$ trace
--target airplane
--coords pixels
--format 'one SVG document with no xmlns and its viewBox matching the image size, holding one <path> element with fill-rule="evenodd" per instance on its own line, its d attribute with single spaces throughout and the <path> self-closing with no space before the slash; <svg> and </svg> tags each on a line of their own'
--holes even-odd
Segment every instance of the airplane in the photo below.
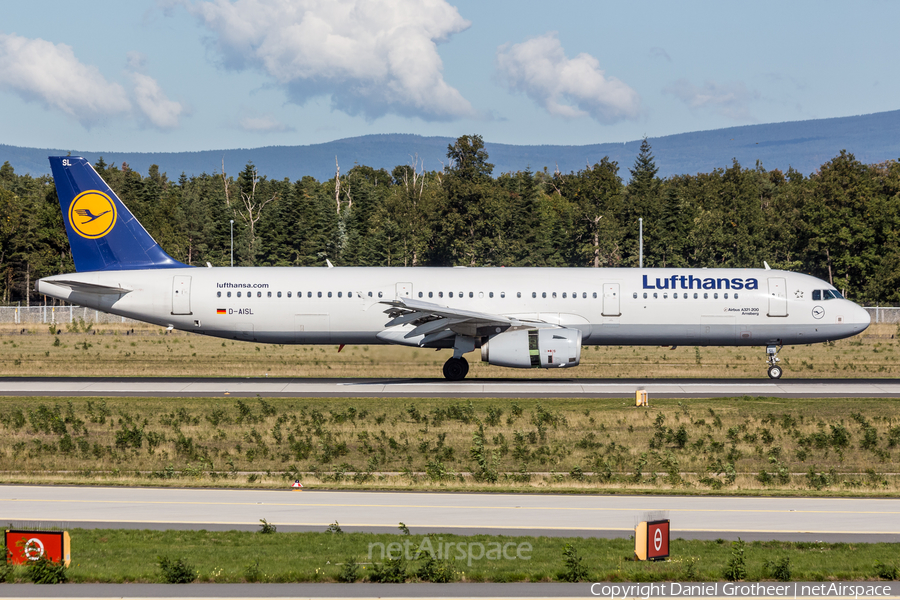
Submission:
<svg viewBox="0 0 900 600">
<path fill-rule="evenodd" d="M 79 305 L 173 329 L 229 339 L 278 344 L 394 344 L 424 348 L 453 348 L 453 355 L 444 363 L 443 376 L 450 381 L 464 380 L 469 368 L 464 355 L 480 347 L 482 360 L 492 365 L 515 368 L 571 368 L 579 365 L 583 345 L 765 346 L 769 378 L 778 379 L 784 374 L 777 353 L 783 345 L 819 343 L 854 336 L 867 328 L 871 318 L 863 308 L 844 298 L 832 285 L 809 275 L 772 269 L 670 268 L 331 267 L 191 267 L 172 258 L 157 244 L 84 157 L 49 158 L 77 272 L 42 278 L 35 284 L 38 293 Z M 86 223 L 74 216 L 93 216 Z"/>
</svg>

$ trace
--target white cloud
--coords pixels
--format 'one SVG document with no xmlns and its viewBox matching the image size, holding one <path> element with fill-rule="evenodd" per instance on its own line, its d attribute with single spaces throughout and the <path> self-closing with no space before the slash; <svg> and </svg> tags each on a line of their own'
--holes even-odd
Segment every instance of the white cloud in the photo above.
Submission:
<svg viewBox="0 0 900 600">
<path fill-rule="evenodd" d="M 615 77 L 606 76 L 597 59 L 585 52 L 572 59 L 568 59 L 554 31 L 518 44 L 501 46 L 497 52 L 497 74 L 511 90 L 523 92 L 536 103 L 544 107 L 551 114 L 566 117 L 582 117 L 588 115 L 598 121 L 607 123 L 636 118 L 640 111 L 640 98 L 632 88 Z"/>
<path fill-rule="evenodd" d="M 155 79 L 141 72 L 147 58 L 138 52 L 129 52 L 127 58 L 133 89 L 131 97 L 122 85 L 107 80 L 95 66 L 83 64 L 75 56 L 72 48 L 64 43 L 56 44 L 40 39 L 31 39 L 11 34 L 0 34 L 0 88 L 16 93 L 25 100 L 40 102 L 50 109 L 58 110 L 74 118 L 86 127 L 95 126 L 115 117 L 130 117 L 135 112 L 131 98 L 152 126 L 169 129 L 177 126 L 179 116 L 186 112 L 184 106 L 168 99 Z"/>
<path fill-rule="evenodd" d="M 685 79 L 680 79 L 663 88 L 663 92 L 673 95 L 694 110 L 704 110 L 713 112 L 737 121 L 754 121 L 749 109 L 749 103 L 759 98 L 759 93 L 749 89 L 741 82 L 722 84 L 707 80 L 702 87 L 695 86 Z"/>
<path fill-rule="evenodd" d="M 336 109 L 371 119 L 390 113 L 419 117 L 429 120 L 444 120 L 473 115 L 474 111 L 469 102 L 442 78 L 442 64 L 436 45 L 470 26 L 456 9 L 442 0 L 235 0 L 209 0 L 187 6 L 213 34 L 211 41 L 226 68 L 259 70 L 283 86 L 292 101 L 302 104 L 312 97 L 327 95 Z"/>
<path fill-rule="evenodd" d="M 27 101 L 37 101 L 49 108 L 59 110 L 71 116 L 88 128 L 112 116 L 118 116 L 129 112 L 131 107 L 125 90 L 121 85 L 107 81 L 95 66 L 82 64 L 75 56 L 71 47 L 65 44 L 56 44 L 40 39 L 30 39 L 11 34 L 0 34 L 0 88 L 17 94 Z"/>
<path fill-rule="evenodd" d="M 169 99 L 164 93 L 155 79 L 145 74 L 133 72 L 130 76 L 134 84 L 134 96 L 136 104 L 150 123 L 154 126 L 161 129 L 171 129 L 177 127 L 179 123 L 179 118 L 185 111 L 185 107 L 180 103 Z"/>
</svg>

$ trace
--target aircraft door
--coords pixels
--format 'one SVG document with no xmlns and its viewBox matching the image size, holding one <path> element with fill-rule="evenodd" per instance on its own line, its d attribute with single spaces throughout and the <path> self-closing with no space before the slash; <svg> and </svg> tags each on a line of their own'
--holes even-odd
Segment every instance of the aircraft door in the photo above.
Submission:
<svg viewBox="0 0 900 600">
<path fill-rule="evenodd" d="M 173 278 L 172 301 L 172 307 L 171 314 L 176 315 L 191 315 L 190 293 L 191 281 L 191 276 L 176 276 Z"/>
<path fill-rule="evenodd" d="M 620 287 L 619 283 L 605 283 L 603 286 L 603 307 L 602 312 L 603 316 L 621 316 L 620 305 Z"/>
<path fill-rule="evenodd" d="M 412 283 L 404 282 L 406 283 L 396 283 L 396 298 L 408 298 L 412 297 L 413 291 L 413 287 Z"/>
<path fill-rule="evenodd" d="M 788 316 L 786 287 L 786 278 L 768 278 L 769 298 L 768 317 L 784 317 Z"/>
</svg>

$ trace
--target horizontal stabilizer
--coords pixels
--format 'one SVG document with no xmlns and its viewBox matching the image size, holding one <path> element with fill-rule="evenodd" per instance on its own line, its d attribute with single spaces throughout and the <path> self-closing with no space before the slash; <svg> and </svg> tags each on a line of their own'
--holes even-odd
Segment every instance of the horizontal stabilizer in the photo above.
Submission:
<svg viewBox="0 0 900 600">
<path fill-rule="evenodd" d="M 49 284 L 70 289 L 74 292 L 80 293 L 100 295 L 111 294 L 124 294 L 132 291 L 132 289 L 111 285 L 106 285 L 69 280 L 51 279 L 44 279 L 39 282 L 38 292 L 40 292 L 40 284 Z"/>
</svg>

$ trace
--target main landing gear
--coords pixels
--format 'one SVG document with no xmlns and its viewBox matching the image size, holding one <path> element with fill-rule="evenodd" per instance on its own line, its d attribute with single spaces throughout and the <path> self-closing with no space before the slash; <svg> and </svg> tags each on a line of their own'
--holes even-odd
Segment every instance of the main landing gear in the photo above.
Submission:
<svg viewBox="0 0 900 600">
<path fill-rule="evenodd" d="M 777 357 L 777 353 L 780 348 L 770 344 L 766 349 L 767 357 L 767 363 L 769 364 L 768 375 L 771 379 L 780 379 L 783 373 L 783 368 L 776 364 L 781 360 Z"/>
<path fill-rule="evenodd" d="M 463 357 L 456 358 L 450 357 L 445 363 L 443 367 L 443 373 L 445 378 L 450 381 L 459 381 L 465 378 L 469 369 L 468 361 Z"/>
</svg>

